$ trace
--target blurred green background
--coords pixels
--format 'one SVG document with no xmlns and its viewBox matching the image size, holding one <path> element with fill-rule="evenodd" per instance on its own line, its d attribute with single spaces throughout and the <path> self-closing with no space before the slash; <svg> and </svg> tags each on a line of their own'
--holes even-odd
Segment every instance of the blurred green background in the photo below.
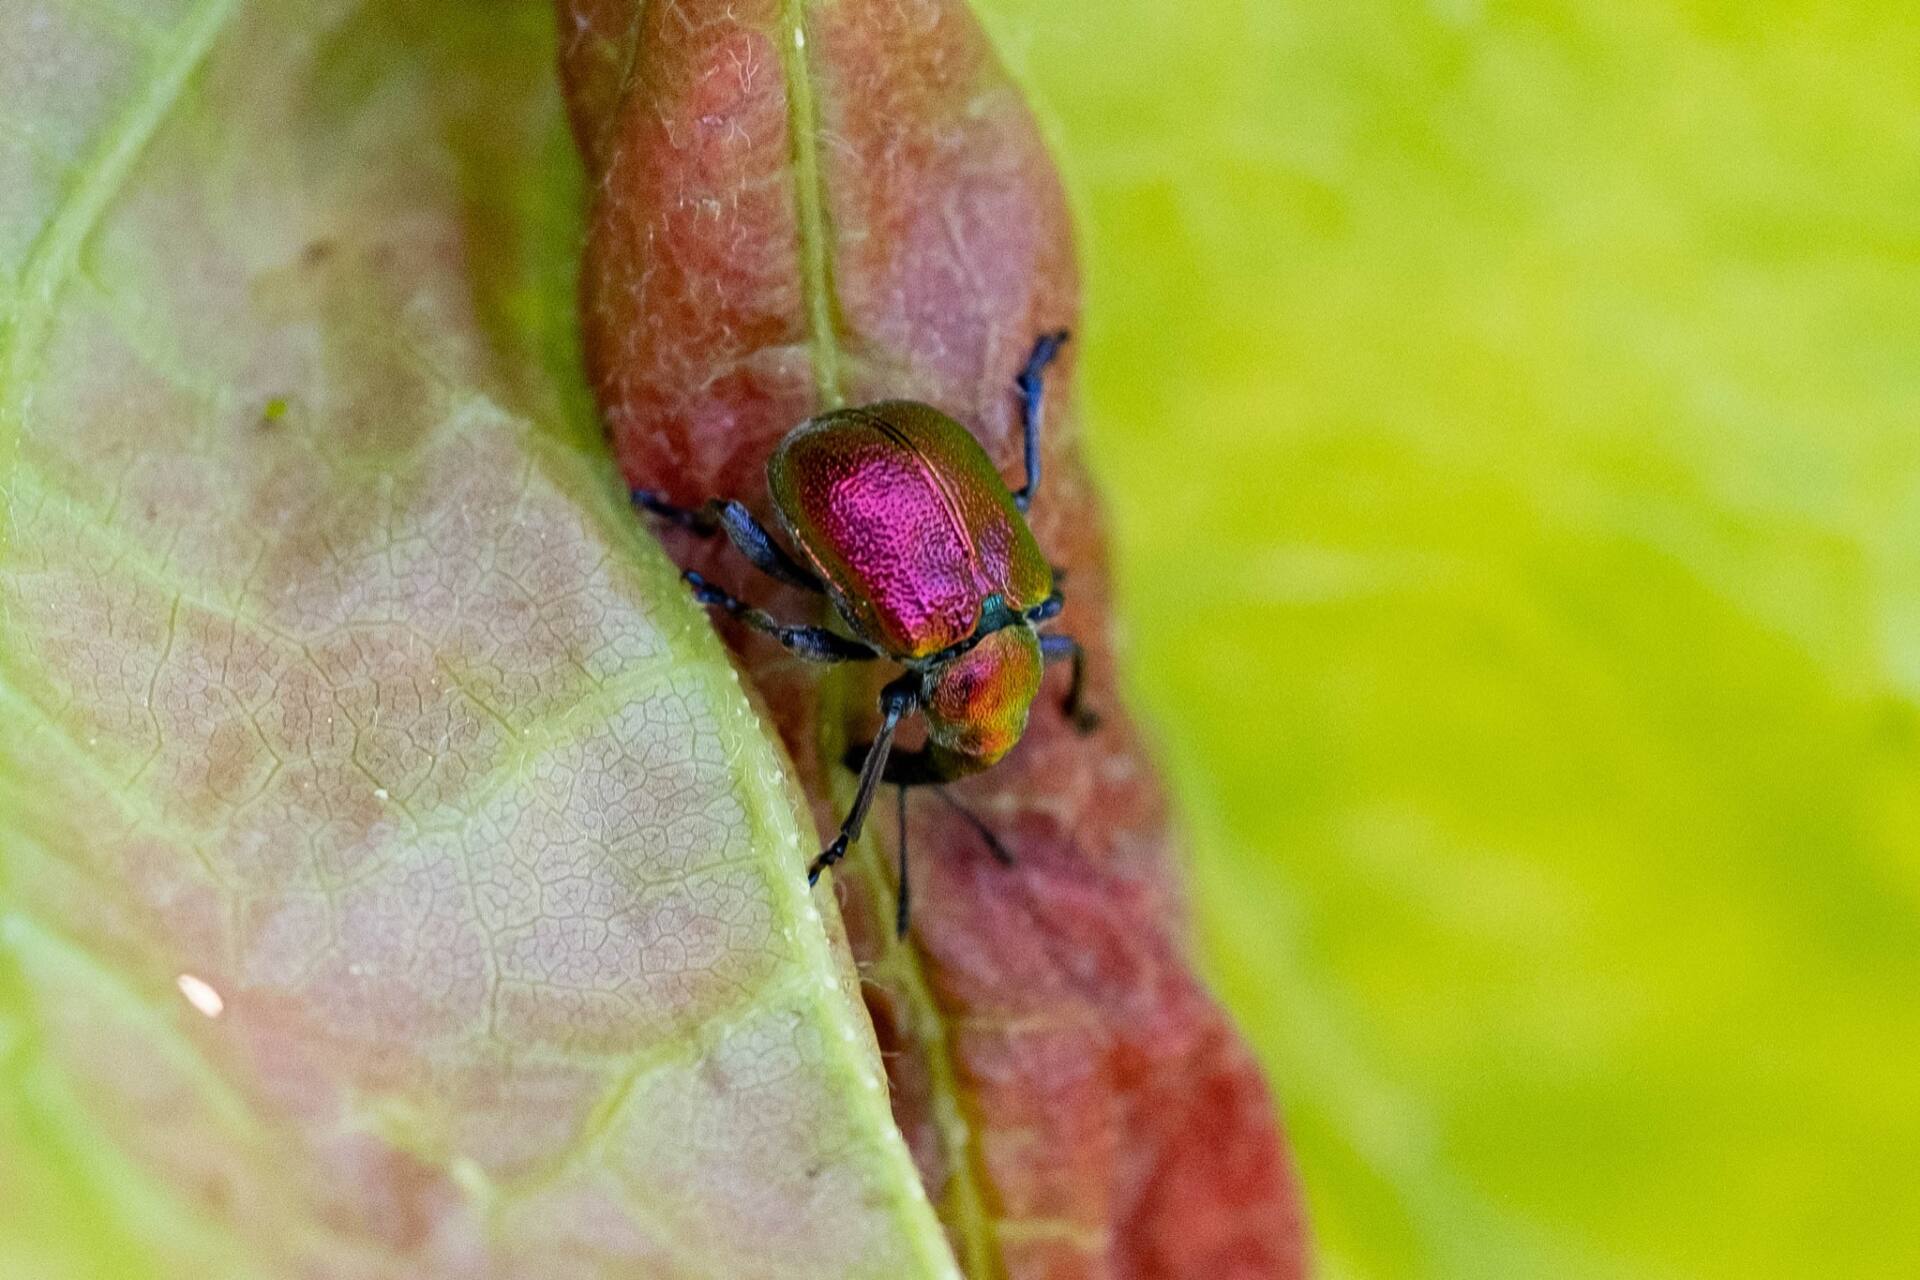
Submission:
<svg viewBox="0 0 1920 1280">
<path fill-rule="evenodd" d="M 1295 1140 L 1326 1276 L 1920 1276 L 1920 13 L 1909 3 L 1306 3 L 989 0 L 988 23 L 1049 124 L 1082 217 L 1088 276 L 1086 421 L 1120 545 L 1133 685 L 1164 742 L 1196 841 L 1198 914 L 1210 970 L 1271 1068 Z"/>
</svg>

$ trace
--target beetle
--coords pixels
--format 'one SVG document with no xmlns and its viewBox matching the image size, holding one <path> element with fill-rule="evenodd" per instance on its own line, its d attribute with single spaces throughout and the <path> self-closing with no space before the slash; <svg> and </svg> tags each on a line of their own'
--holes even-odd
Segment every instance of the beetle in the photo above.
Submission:
<svg viewBox="0 0 1920 1280">
<path fill-rule="evenodd" d="M 1014 384 L 1024 443 L 1025 484 L 1011 491 L 977 439 L 958 420 L 927 404 L 902 399 L 831 410 L 797 425 L 778 443 L 765 468 L 778 525 L 798 554 L 791 554 L 737 501 L 714 498 L 696 509 L 675 506 L 655 490 L 633 490 L 636 506 L 701 535 L 723 533 L 750 563 L 776 581 L 826 595 L 846 631 L 783 623 L 690 570 L 683 574 L 698 600 L 770 636 L 801 658 L 824 663 L 891 660 L 905 669 L 879 693 L 880 726 L 871 742 L 850 748 L 845 762 L 860 775 L 855 797 L 836 835 L 807 868 L 810 886 L 857 840 L 876 791 L 883 782 L 899 787 L 899 864 L 896 930 L 904 934 L 908 915 L 905 789 L 940 785 L 994 766 L 1022 737 L 1046 664 L 1065 660 L 1072 666 L 1062 712 L 1084 733 L 1098 720 L 1083 704 L 1085 653 L 1071 636 L 1039 631 L 1063 610 L 1062 574 L 1043 556 L 1026 519 L 1040 482 L 1044 373 L 1070 335 L 1060 330 L 1039 336 Z M 926 720 L 928 742 L 916 751 L 893 750 L 900 722 L 917 712 Z M 1000 862 L 1012 859 L 987 827 L 944 792 L 936 793 L 974 826 Z"/>
</svg>

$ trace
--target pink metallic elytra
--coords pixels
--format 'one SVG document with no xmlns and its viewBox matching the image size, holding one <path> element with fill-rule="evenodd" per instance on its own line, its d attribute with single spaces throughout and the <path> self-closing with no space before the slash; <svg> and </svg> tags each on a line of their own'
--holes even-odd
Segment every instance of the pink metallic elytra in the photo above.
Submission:
<svg viewBox="0 0 1920 1280">
<path fill-rule="evenodd" d="M 774 638 L 798 655 L 820 662 L 890 659 L 905 668 L 881 693 L 882 723 L 872 742 L 848 754 L 861 782 L 838 835 L 809 867 L 809 881 L 845 854 L 882 780 L 902 787 L 937 784 L 990 767 L 1012 749 L 1023 734 L 1047 661 L 1070 659 L 1073 676 L 1062 707 L 1083 732 L 1095 722 L 1080 706 L 1083 654 L 1073 639 L 1038 633 L 1064 606 L 1054 571 L 1032 535 L 1025 514 L 1038 483 L 1042 373 L 1068 335 L 1042 335 L 1016 381 L 1025 443 L 1026 484 L 1011 492 L 981 445 L 963 425 L 931 406 L 901 399 L 825 413 L 796 426 L 767 461 L 768 486 L 781 526 L 798 555 L 788 553 L 739 502 L 714 500 L 696 511 L 675 506 L 650 491 L 634 492 L 639 506 L 699 533 L 724 532 L 755 566 L 780 581 L 827 595 L 846 630 L 782 623 L 690 571 L 686 575 L 698 598 Z M 901 719 L 917 711 L 927 716 L 928 744 L 918 751 L 894 753 L 891 745 Z M 904 932 L 907 916 L 907 866 L 904 846 L 900 853 L 898 925 Z"/>
<path fill-rule="evenodd" d="M 997 595 L 1015 613 L 1043 603 L 1053 590 L 1053 573 L 1007 487 L 975 438 L 954 419 L 922 403 L 894 401 L 828 413 L 810 420 L 786 435 L 767 464 L 768 486 L 782 525 L 855 633 L 897 658 L 924 658 L 968 639 L 981 623 L 984 602 Z"/>
</svg>

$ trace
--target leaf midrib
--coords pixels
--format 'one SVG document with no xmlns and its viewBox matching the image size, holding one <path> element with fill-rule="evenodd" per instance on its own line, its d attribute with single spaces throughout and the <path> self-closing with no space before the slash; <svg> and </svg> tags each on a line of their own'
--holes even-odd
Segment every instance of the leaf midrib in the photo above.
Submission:
<svg viewBox="0 0 1920 1280">
<path fill-rule="evenodd" d="M 787 99 L 790 160 L 793 174 L 803 298 L 806 310 L 816 392 L 824 408 L 837 409 L 845 404 L 838 333 L 840 316 L 834 284 L 833 256 L 824 179 L 819 156 L 820 121 L 808 50 L 806 12 L 808 0 L 783 0 L 780 45 Z"/>
</svg>

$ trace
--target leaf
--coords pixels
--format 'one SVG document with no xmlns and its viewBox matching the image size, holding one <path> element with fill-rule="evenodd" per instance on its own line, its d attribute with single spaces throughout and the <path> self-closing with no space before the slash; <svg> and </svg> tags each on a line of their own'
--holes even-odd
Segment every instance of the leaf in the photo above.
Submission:
<svg viewBox="0 0 1920 1280">
<path fill-rule="evenodd" d="M 910 395 L 950 409 L 971 425 L 1011 476 L 1019 455 L 1010 383 L 1036 333 L 1075 320 L 1077 289 L 1065 200 L 1028 114 L 965 7 L 956 0 L 576 0 L 563 4 L 564 62 L 577 137 L 599 181 L 583 284 L 588 362 L 627 477 L 689 504 L 720 493 L 768 510 L 759 467 L 787 428 L 824 405 Z M 997 768 L 954 789 L 1018 854 L 1016 869 L 997 867 L 966 823 L 938 804 L 916 799 L 909 828 L 917 906 L 909 941 L 891 940 L 893 835 L 873 835 L 835 878 L 894 1085 L 894 1108 L 969 1276 L 1246 1277 L 1300 1275 L 1305 1251 L 1298 1201 L 1266 1090 L 1248 1052 L 1190 971 L 1172 840 L 1152 767 L 1114 699 L 1101 531 L 1091 492 L 1072 452 L 1071 359 L 1054 375 L 1046 477 L 1036 509 L 1041 542 L 1071 573 L 1064 627 L 1088 642 L 1108 727 L 1084 740 L 1062 723 L 1050 687 L 1020 748 Z M 852 780 L 835 762 L 872 725 L 873 683 L 843 672 L 825 681 L 761 639 L 732 634 L 815 796 L 818 823 L 837 822 Z M 817 603 L 744 576 L 727 549 L 676 538 L 675 554 L 786 617 L 805 618 Z"/>
<path fill-rule="evenodd" d="M 580 192 L 552 75 L 552 10 L 535 3 L 0 2 L 0 423 L 5 516 L 0 609 L 0 1274 L 12 1276 L 944 1276 L 953 1265 L 887 1110 L 875 1047 L 838 939 L 809 900 L 800 871 L 814 839 L 795 818 L 788 776 L 705 625 L 625 505 L 582 390 L 571 335 Z"/>
</svg>

